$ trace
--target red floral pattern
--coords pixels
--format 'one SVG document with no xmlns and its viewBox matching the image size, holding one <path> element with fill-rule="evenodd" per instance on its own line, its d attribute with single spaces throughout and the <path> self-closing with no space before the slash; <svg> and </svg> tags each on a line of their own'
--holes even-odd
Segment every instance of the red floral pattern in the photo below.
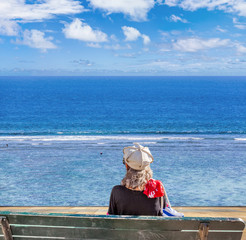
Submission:
<svg viewBox="0 0 246 240">
<path fill-rule="evenodd" d="M 162 182 L 158 180 L 152 179 L 150 179 L 146 185 L 143 193 L 149 197 L 147 198 L 155 198 L 164 196 L 164 190 Z"/>
</svg>

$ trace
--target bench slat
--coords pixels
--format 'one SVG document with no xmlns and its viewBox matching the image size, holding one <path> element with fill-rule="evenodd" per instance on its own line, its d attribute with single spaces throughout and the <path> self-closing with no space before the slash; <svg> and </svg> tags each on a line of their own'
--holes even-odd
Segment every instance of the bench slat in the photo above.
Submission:
<svg viewBox="0 0 246 240">
<path fill-rule="evenodd" d="M 51 237 L 70 239 L 106 239 L 111 240 L 109 239 L 126 240 L 124 239 L 135 240 L 149 239 L 153 240 L 166 239 L 170 240 L 183 239 L 187 240 L 192 239 L 192 240 L 197 239 L 198 233 L 194 232 L 186 232 L 168 231 L 164 232 L 160 231 L 147 231 L 147 230 L 137 231 L 131 230 L 133 231 L 114 230 L 102 229 L 93 229 L 95 230 L 89 229 L 72 229 L 50 228 L 31 227 L 25 228 L 14 229 L 16 235 L 30 236 L 36 236 Z M 237 240 L 241 239 L 242 233 L 236 232 L 209 232 L 208 237 L 209 240 Z M 14 234 L 14 239 L 19 239 L 15 236 Z M 24 238 L 18 238 L 22 240 Z"/>
<path fill-rule="evenodd" d="M 199 225 L 199 222 L 191 222 L 175 220 L 167 221 L 163 222 L 164 220 L 158 220 L 148 221 L 139 219 L 135 219 L 103 218 L 91 218 L 69 217 L 55 217 L 33 216 L 22 216 L 18 215 L 14 216 L 8 216 L 9 221 L 13 226 L 13 224 L 34 225 L 59 226 L 87 227 L 88 228 L 96 226 L 100 228 L 106 228 L 129 229 L 141 229 L 150 228 L 154 230 L 158 230 L 161 228 L 165 230 L 198 229 Z"/>
<path fill-rule="evenodd" d="M 63 237 L 61 238 L 43 237 L 37 237 L 33 238 L 27 237 L 21 237 L 23 236 L 19 237 L 18 236 L 16 237 L 15 235 L 15 240 L 33 240 L 31 239 L 36 240 L 58 240 L 60 239 L 65 240 L 63 239 L 68 240 L 78 240 L 82 238 L 77 239 L 79 238 L 76 239 L 66 238 Z M 100 239 L 89 239 L 92 240 L 102 240 Z M 1 239 L 0 237 L 0 240 L 4 240 L 5 239 Z"/>
<path fill-rule="evenodd" d="M 244 230 L 244 223 L 238 219 L 220 219 L 209 221 L 212 219 L 206 218 L 185 218 L 179 219 L 161 218 L 149 218 L 153 220 L 146 219 L 142 217 L 127 218 L 121 217 L 102 217 L 104 216 L 96 217 L 80 216 L 76 217 L 68 216 L 46 216 L 34 215 L 36 216 L 28 215 L 8 215 L 9 222 L 13 225 L 13 224 L 34 225 L 63 226 L 84 227 L 92 227 L 96 226 L 100 228 L 132 229 L 147 229 L 145 228 L 156 230 L 162 229 L 163 230 L 198 230 L 199 226 L 201 222 L 209 222 L 209 230 Z M 225 220 L 231 220 L 226 222 Z"/>
<path fill-rule="evenodd" d="M 218 232 L 220 233 L 214 232 L 209 232 L 208 235 L 208 240 L 241 240 L 242 234 L 243 233 L 237 232 Z"/>
<path fill-rule="evenodd" d="M 132 240 L 138 240 L 149 239 L 153 240 L 166 239 L 174 240 L 179 239 L 195 239 L 198 233 L 194 232 L 187 232 L 173 231 L 169 231 L 137 230 L 139 231 L 133 230 L 125 230 L 103 229 L 99 229 L 97 228 L 93 229 L 71 228 L 57 228 L 35 227 L 17 227 L 13 226 L 12 231 L 15 240 L 17 235 L 30 236 L 42 236 L 57 237 L 57 238 L 61 237 L 65 237 L 65 239 L 112 239 L 123 240 L 127 239 Z"/>
</svg>

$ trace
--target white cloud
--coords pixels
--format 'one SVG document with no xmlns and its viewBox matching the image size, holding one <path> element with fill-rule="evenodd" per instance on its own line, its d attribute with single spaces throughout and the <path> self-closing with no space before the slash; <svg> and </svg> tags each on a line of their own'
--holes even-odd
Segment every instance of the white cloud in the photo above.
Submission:
<svg viewBox="0 0 246 240">
<path fill-rule="evenodd" d="M 99 43 L 95 43 L 89 42 L 91 43 L 87 43 L 88 48 L 89 47 L 96 48 L 101 48 L 102 47 Z"/>
<path fill-rule="evenodd" d="M 105 49 L 118 50 L 127 49 L 131 49 L 131 46 L 128 44 L 124 45 L 126 46 L 122 46 L 119 44 L 115 44 L 113 45 L 107 45 L 104 47 Z"/>
<path fill-rule="evenodd" d="M 20 28 L 18 24 L 14 21 L 3 19 L 0 18 L 0 34 L 2 35 L 13 36 L 17 36 L 20 30 Z"/>
<path fill-rule="evenodd" d="M 219 47 L 226 46 L 229 44 L 230 40 L 228 39 L 223 39 L 215 38 L 207 39 L 193 38 L 190 38 L 186 39 L 180 39 L 173 43 L 173 48 L 176 50 L 186 52 L 195 52 L 206 49 L 215 48 Z"/>
<path fill-rule="evenodd" d="M 232 11 L 235 12 L 240 16 L 246 16 L 246 2 L 242 0 L 237 0 L 239 1 L 234 0 L 231 4 L 232 4 Z"/>
<path fill-rule="evenodd" d="M 117 38 L 113 33 L 110 37 L 110 39 L 116 42 L 119 40 Z"/>
<path fill-rule="evenodd" d="M 163 52 L 170 52 L 171 51 L 170 47 L 165 47 L 165 46 L 159 49 L 161 50 L 158 51 Z"/>
<path fill-rule="evenodd" d="M 31 30 L 25 30 L 23 33 L 23 40 L 17 40 L 16 43 L 26 45 L 33 48 L 37 48 L 42 50 L 45 51 L 48 49 L 53 49 L 58 48 L 50 41 L 54 39 L 51 37 L 45 37 L 45 33 L 38 30 L 33 29 Z"/>
<path fill-rule="evenodd" d="M 74 63 L 81 65 L 90 67 L 91 66 L 95 64 L 89 60 L 85 59 L 87 60 L 81 59 L 72 61 Z"/>
<path fill-rule="evenodd" d="M 24 0 L 10 0 L 6 1 L 0 1 L 0 18 L 5 19 L 13 20 L 32 21 L 47 19 L 54 17 L 55 15 L 64 14 L 75 14 L 80 12 L 85 11 L 83 6 L 81 5 L 79 1 L 69 0 L 44 0 L 40 1 L 40 0 L 33 1 L 32 0 L 33 4 L 29 4 Z"/>
<path fill-rule="evenodd" d="M 246 29 L 246 25 L 241 24 L 238 24 L 234 25 L 234 26 L 239 29 L 244 30 Z"/>
<path fill-rule="evenodd" d="M 115 54 L 116 57 L 127 58 L 137 58 L 135 57 L 139 54 L 135 53 L 131 52 L 131 53 L 117 54 Z"/>
<path fill-rule="evenodd" d="M 166 0 L 165 3 L 166 5 L 171 6 L 178 6 L 186 10 L 194 11 L 200 8 L 207 8 L 210 10 L 212 10 L 217 7 L 219 8 L 225 7 L 231 1 L 229 0 L 205 0 L 201 1 L 193 0 Z"/>
<path fill-rule="evenodd" d="M 233 18 L 233 22 L 234 24 L 238 24 L 239 23 L 237 19 L 238 18 Z"/>
<path fill-rule="evenodd" d="M 141 35 L 141 34 L 136 28 L 124 26 L 122 28 L 124 34 L 126 38 L 124 39 L 127 41 L 134 41 L 138 39 Z"/>
<path fill-rule="evenodd" d="M 106 44 L 105 49 L 120 50 L 122 47 L 121 48 L 120 44 L 117 44 L 113 45 L 107 45 Z"/>
<path fill-rule="evenodd" d="M 242 30 L 246 29 L 246 23 L 244 22 L 237 21 L 239 20 L 237 18 L 233 18 L 233 22 L 235 27 Z"/>
<path fill-rule="evenodd" d="M 149 36 L 148 36 L 144 34 L 142 34 L 143 42 L 145 45 L 149 44 L 151 40 L 150 40 Z"/>
<path fill-rule="evenodd" d="M 99 30 L 94 30 L 87 24 L 77 18 L 73 20 L 74 21 L 70 24 L 65 24 L 65 28 L 63 29 L 64 35 L 65 33 L 66 38 L 76 39 L 81 41 L 90 42 L 106 42 L 107 40 L 107 34 L 106 34 Z"/>
<path fill-rule="evenodd" d="M 93 8 L 97 8 L 101 9 L 105 11 L 109 14 L 114 13 L 122 13 L 126 15 L 130 16 L 131 19 L 135 21 L 142 21 L 147 20 L 147 14 L 150 10 L 150 9 L 154 7 L 156 1 L 154 0 L 103 0 L 89 0 L 89 1 Z"/>
<path fill-rule="evenodd" d="M 188 21 L 187 20 L 173 14 L 173 15 L 170 16 L 168 20 L 172 22 L 178 22 L 179 21 L 184 23 L 188 23 Z"/>
<path fill-rule="evenodd" d="M 52 18 L 58 15 L 66 14 L 67 15 L 79 13 L 85 11 L 84 7 L 80 3 L 80 1 L 76 0 L 32 0 L 32 5 L 25 0 L 11 0 L 5 1 L 1 0 L 0 3 L 0 34 L 10 36 L 17 36 L 21 30 L 21 29 L 18 23 L 25 22 L 43 21 L 43 20 Z"/>
<path fill-rule="evenodd" d="M 176 6 L 179 2 L 179 0 L 165 0 L 165 3 L 163 3 L 171 7 Z"/>
<path fill-rule="evenodd" d="M 216 30 L 223 33 L 227 32 L 227 30 L 223 29 L 218 25 L 216 28 Z"/>
<path fill-rule="evenodd" d="M 237 47 L 238 54 L 239 53 L 244 53 L 245 55 L 246 51 L 246 47 L 245 47 L 242 45 L 238 44 Z"/>
<path fill-rule="evenodd" d="M 122 29 L 125 36 L 125 40 L 128 41 L 136 41 L 140 36 L 143 40 L 144 45 L 145 44 L 149 44 L 150 43 L 150 39 L 149 36 L 145 35 L 146 34 L 141 34 L 136 28 L 125 26 L 123 26 Z"/>
<path fill-rule="evenodd" d="M 174 6 L 178 6 L 184 9 L 185 10 L 194 11 L 200 8 L 207 8 L 208 10 L 212 10 L 216 9 L 221 10 L 227 12 L 232 12 L 237 14 L 240 16 L 246 16 L 246 2 L 243 0 L 204 0 L 200 1 L 196 0 L 165 0 L 165 4 L 172 7 Z"/>
</svg>

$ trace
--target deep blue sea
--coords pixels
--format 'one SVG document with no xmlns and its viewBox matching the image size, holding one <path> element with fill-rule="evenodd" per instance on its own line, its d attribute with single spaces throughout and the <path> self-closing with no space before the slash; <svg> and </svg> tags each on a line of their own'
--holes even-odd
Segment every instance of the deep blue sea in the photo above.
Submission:
<svg viewBox="0 0 246 240">
<path fill-rule="evenodd" d="M 149 147 L 155 159 L 152 165 L 155 179 L 163 181 L 172 206 L 239 206 L 246 205 L 246 77 L 0 77 L 0 205 L 30 206 L 35 205 L 57 206 L 108 205 L 110 191 L 114 185 L 119 184 L 125 173 L 125 169 L 122 163 L 122 148 L 136 142 Z"/>
</svg>

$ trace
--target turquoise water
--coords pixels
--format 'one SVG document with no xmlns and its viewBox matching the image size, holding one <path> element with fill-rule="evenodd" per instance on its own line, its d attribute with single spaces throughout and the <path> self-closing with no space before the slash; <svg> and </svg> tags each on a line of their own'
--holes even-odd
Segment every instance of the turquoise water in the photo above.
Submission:
<svg viewBox="0 0 246 240">
<path fill-rule="evenodd" d="M 125 171 L 122 161 L 122 149 L 136 141 L 149 147 L 155 159 L 152 165 L 155 178 L 162 180 L 165 185 L 172 205 L 193 206 L 211 206 L 246 205 L 246 167 L 246 79 L 241 77 L 153 77 L 27 77 L 0 77 L 0 205 L 107 205 L 112 186 L 120 183 Z"/>
</svg>

